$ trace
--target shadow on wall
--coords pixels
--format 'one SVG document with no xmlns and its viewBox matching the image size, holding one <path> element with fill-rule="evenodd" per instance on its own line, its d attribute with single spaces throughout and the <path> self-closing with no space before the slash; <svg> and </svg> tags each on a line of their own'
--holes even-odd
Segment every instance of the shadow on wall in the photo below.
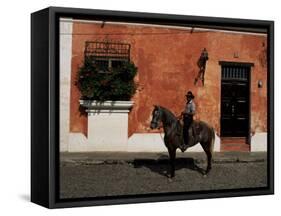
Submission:
<svg viewBox="0 0 281 216">
<path fill-rule="evenodd" d="M 198 74 L 194 81 L 194 84 L 195 86 L 200 79 L 202 82 L 203 87 L 204 85 L 204 78 L 206 66 L 206 63 L 209 58 L 208 57 L 208 53 L 205 47 L 202 51 L 200 56 L 197 62 L 197 65 L 199 69 Z"/>
</svg>

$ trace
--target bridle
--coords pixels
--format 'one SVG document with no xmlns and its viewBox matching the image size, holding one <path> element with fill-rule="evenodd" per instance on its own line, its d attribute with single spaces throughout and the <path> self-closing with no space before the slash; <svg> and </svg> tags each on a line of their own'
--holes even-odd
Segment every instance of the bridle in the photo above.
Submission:
<svg viewBox="0 0 281 216">
<path fill-rule="evenodd" d="M 156 121 L 154 117 L 151 122 L 151 123 L 156 125 L 158 130 L 161 128 L 163 128 L 163 123 L 161 124 L 162 121 L 160 121 L 160 116 L 157 122 L 157 119 Z M 165 143 L 164 138 L 161 133 L 160 131 L 159 135 L 163 142 L 164 143 Z M 158 112 L 160 112 L 159 110 Z"/>
<path fill-rule="evenodd" d="M 160 123 L 161 116 L 161 112 L 158 108 L 157 113 L 158 111 L 157 116 L 158 114 L 157 119 L 156 121 L 155 114 L 156 111 L 155 110 L 153 114 L 153 118 L 151 122 L 151 123 L 156 125 L 157 127 L 155 128 L 160 129 L 162 127 Z"/>
</svg>

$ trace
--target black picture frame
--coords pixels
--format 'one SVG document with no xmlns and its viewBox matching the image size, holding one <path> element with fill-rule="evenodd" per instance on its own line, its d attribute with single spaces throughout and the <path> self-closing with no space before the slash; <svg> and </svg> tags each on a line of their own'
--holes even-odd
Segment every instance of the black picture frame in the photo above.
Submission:
<svg viewBox="0 0 281 216">
<path fill-rule="evenodd" d="M 31 15 L 31 201 L 48 208 L 56 208 L 86 206 L 132 203 L 168 201 L 229 197 L 261 195 L 274 194 L 274 21 L 221 18 L 193 16 L 144 13 L 116 11 L 70 8 L 50 7 L 36 12 Z M 129 196 L 94 198 L 69 199 L 61 200 L 58 195 L 59 187 L 59 170 L 58 166 L 59 160 L 59 49 L 59 17 L 68 17 L 80 19 L 94 19 L 136 23 L 165 24 L 183 26 L 204 27 L 227 30 L 252 31 L 266 31 L 268 35 L 268 49 L 267 53 L 268 65 L 268 120 L 267 124 L 268 132 L 268 186 L 263 188 L 222 190 L 216 191 L 187 192 L 168 194 L 153 194 Z"/>
</svg>

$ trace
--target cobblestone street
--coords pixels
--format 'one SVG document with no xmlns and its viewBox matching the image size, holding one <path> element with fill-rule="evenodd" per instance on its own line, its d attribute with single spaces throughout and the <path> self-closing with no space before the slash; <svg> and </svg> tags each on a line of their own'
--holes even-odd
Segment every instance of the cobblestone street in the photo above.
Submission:
<svg viewBox="0 0 281 216">
<path fill-rule="evenodd" d="M 213 168 L 207 177 L 203 177 L 201 168 L 205 169 L 205 165 L 204 155 L 200 153 L 192 154 L 188 157 L 184 154 L 180 155 L 176 162 L 176 175 L 171 183 L 167 177 L 168 164 L 167 155 L 163 154 L 155 158 L 154 155 L 144 155 L 139 158 L 129 155 L 124 155 L 119 158 L 115 154 L 115 159 L 109 159 L 111 155 L 104 155 L 105 160 L 101 160 L 102 154 L 99 158 L 91 159 L 97 155 L 83 156 L 83 154 L 78 155 L 64 156 L 60 168 L 60 194 L 61 198 L 95 197 L 100 196 L 129 195 L 155 193 L 175 192 L 209 190 L 213 190 L 239 188 L 262 187 L 267 185 L 267 164 L 265 154 L 251 155 L 219 155 L 214 159 Z"/>
</svg>

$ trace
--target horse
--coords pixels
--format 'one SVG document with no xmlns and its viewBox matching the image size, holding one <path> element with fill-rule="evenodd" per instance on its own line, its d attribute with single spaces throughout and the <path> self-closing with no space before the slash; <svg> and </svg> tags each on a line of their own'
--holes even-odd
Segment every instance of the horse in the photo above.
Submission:
<svg viewBox="0 0 281 216">
<path fill-rule="evenodd" d="M 183 126 L 175 115 L 168 109 L 161 106 L 154 105 L 154 109 L 152 112 L 152 119 L 150 124 L 150 128 L 153 129 L 160 128 L 161 121 L 162 123 L 164 131 L 164 144 L 168 150 L 170 161 L 170 174 L 169 178 L 172 179 L 175 175 L 175 165 L 176 151 L 183 142 Z M 215 130 L 206 123 L 202 121 L 193 121 L 189 129 L 189 137 L 188 148 L 200 143 L 203 149 L 207 156 L 207 167 L 204 173 L 204 177 L 210 172 L 212 164 L 212 159 L 213 149 L 215 138 Z"/>
</svg>

